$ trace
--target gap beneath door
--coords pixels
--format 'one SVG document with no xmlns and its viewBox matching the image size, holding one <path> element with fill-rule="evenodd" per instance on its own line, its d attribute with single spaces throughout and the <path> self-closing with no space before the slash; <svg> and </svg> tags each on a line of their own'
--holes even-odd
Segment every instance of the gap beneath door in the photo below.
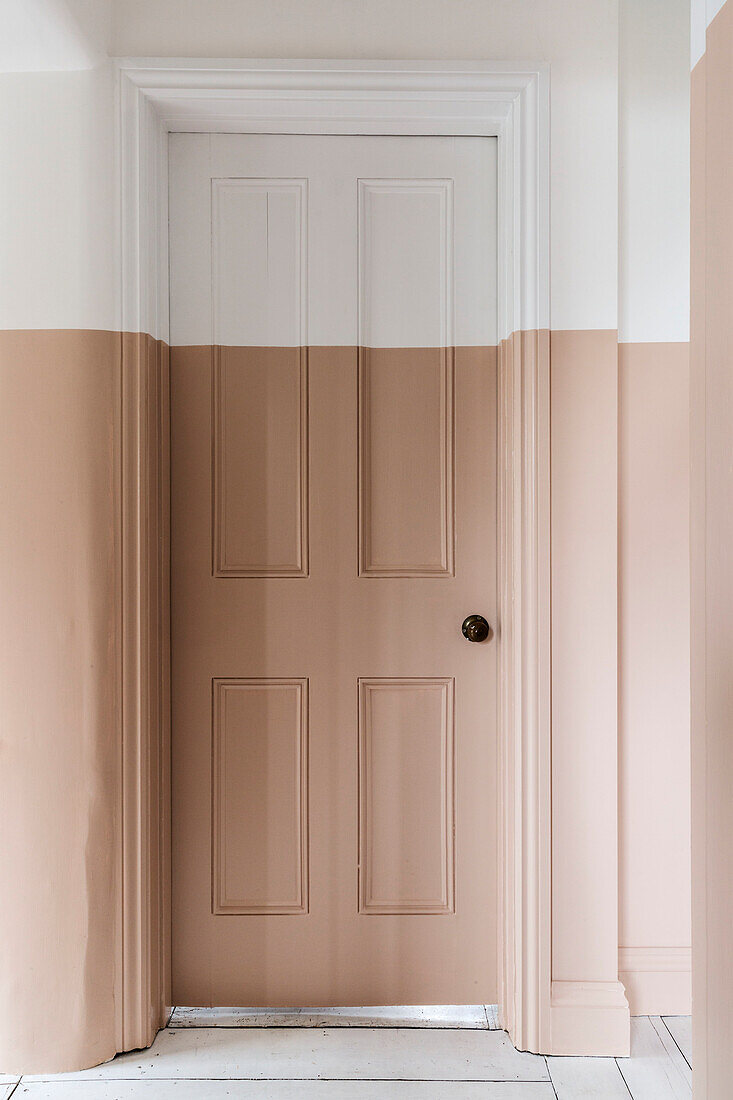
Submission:
<svg viewBox="0 0 733 1100">
<path fill-rule="evenodd" d="M 213 1007 L 209 1008 L 181 1006 L 174 1009 L 169 1022 L 169 1028 L 212 1028 L 312 1027 L 414 1028 L 499 1030 L 498 1005 L 429 1005 L 423 1006 L 312 1007 L 294 1008 Z"/>
</svg>

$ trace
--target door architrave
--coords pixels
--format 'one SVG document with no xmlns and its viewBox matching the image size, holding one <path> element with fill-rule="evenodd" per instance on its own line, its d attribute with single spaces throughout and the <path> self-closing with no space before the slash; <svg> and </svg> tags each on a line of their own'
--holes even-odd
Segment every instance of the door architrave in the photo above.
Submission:
<svg viewBox="0 0 733 1100">
<path fill-rule="evenodd" d="M 549 245 L 549 67 L 545 64 L 407 62 L 131 59 L 118 61 L 120 192 L 121 329 L 168 344 L 167 139 L 170 132 L 435 135 L 496 137 L 498 141 L 498 328 L 499 332 L 498 457 L 499 754 L 499 961 L 501 1022 L 517 1047 L 551 1053 L 550 508 Z M 121 388 L 121 767 L 119 868 L 118 1049 L 146 1047 L 166 1020 L 169 999 L 170 922 L 169 783 L 167 694 L 151 681 L 150 667 L 168 668 L 167 571 L 160 561 L 167 545 L 166 512 L 160 506 L 166 474 L 165 367 L 151 386 L 142 341 L 123 338 Z M 159 538 L 150 540 L 151 505 L 157 509 Z"/>
</svg>

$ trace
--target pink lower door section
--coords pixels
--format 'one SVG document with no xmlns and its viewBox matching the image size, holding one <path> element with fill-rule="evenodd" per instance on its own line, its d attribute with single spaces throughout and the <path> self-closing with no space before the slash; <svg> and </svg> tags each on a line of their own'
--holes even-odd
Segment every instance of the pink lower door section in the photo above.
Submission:
<svg viewBox="0 0 733 1100">
<path fill-rule="evenodd" d="M 495 282 L 481 277 L 494 250 L 495 146 L 487 139 L 291 138 L 179 135 L 172 137 L 171 250 L 172 304 L 173 997 L 176 1004 L 265 1006 L 487 1003 L 496 1000 L 496 638 L 471 643 L 460 632 L 464 617 L 478 612 L 495 624 Z"/>
</svg>

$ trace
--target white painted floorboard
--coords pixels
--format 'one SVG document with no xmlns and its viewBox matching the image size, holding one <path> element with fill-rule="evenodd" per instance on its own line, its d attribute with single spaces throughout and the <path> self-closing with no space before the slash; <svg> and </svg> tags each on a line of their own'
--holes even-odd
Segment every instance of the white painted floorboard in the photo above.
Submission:
<svg viewBox="0 0 733 1100">
<path fill-rule="evenodd" d="M 555 1100 L 552 1085 L 548 1083 L 441 1083 L 437 1094 L 435 1082 L 314 1082 L 178 1081 L 148 1081 L 133 1082 L 81 1081 L 22 1083 L 12 1100 L 439 1100 L 492 1100 Z"/>
<path fill-rule="evenodd" d="M 629 1092 L 616 1060 L 609 1058 L 592 1058 L 548 1057 L 546 1060 L 557 1100 L 625 1100 L 629 1100 Z"/>
<path fill-rule="evenodd" d="M 687 1082 L 691 1091 L 692 1083 L 691 1065 L 685 1058 L 666 1025 L 662 1017 L 651 1015 L 650 1020 L 678 1074 Z"/>
<path fill-rule="evenodd" d="M 382 1026 L 237 1028 L 229 1026 L 167 1028 L 149 1050 L 123 1055 L 93 1070 L 45 1078 L 29 1077 L 0 1076 L 0 1100 L 95 1100 L 690 1100 L 690 1017 L 639 1017 L 632 1019 L 632 1051 L 629 1059 L 540 1057 L 515 1051 L 503 1032 L 452 1026 L 428 1029 Z"/>
<path fill-rule="evenodd" d="M 692 1029 L 690 1016 L 668 1016 L 663 1018 L 665 1024 L 683 1055 L 690 1066 L 692 1065 Z"/>
<path fill-rule="evenodd" d="M 690 1100 L 692 1094 L 690 1080 L 679 1064 L 684 1061 L 680 1053 L 679 1060 L 672 1058 L 650 1017 L 633 1017 L 631 1023 L 631 1058 L 618 1060 L 619 1067 L 634 1100 Z"/>
<path fill-rule="evenodd" d="M 122 1055 L 95 1069 L 59 1076 L 58 1080 L 201 1079 L 296 1080 L 519 1081 L 547 1081 L 548 1075 L 543 1057 L 516 1051 L 503 1031 L 329 1028 L 320 1029 L 288 1028 L 251 1029 L 195 1028 L 162 1030 L 149 1050 Z M 23 1082 L 44 1078 L 27 1077 Z"/>
</svg>

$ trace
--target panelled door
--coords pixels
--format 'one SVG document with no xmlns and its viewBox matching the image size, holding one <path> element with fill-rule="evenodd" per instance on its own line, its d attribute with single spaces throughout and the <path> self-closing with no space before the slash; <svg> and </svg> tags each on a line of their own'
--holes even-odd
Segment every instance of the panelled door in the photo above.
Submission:
<svg viewBox="0 0 733 1100">
<path fill-rule="evenodd" d="M 486 1003 L 496 1001 L 496 641 L 463 620 L 476 613 L 495 626 L 496 232 L 496 144 L 493 139 L 178 134 L 170 143 L 173 795 L 173 995 L 178 1004 L 266 1006 Z"/>
</svg>

